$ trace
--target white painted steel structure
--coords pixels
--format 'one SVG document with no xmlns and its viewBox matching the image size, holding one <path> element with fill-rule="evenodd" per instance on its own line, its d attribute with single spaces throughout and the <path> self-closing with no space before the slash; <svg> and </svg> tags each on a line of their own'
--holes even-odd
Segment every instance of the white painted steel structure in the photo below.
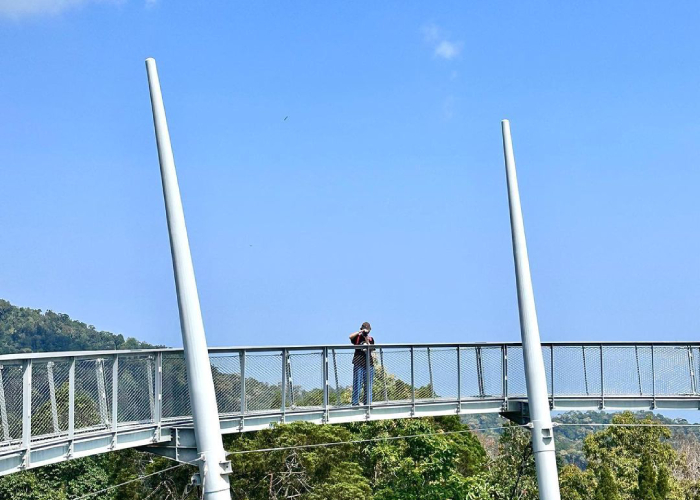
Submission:
<svg viewBox="0 0 700 500">
<path fill-rule="evenodd" d="M 530 418 L 533 451 L 535 460 L 540 500 L 560 500 L 560 496 L 553 429 L 549 405 L 540 337 L 525 234 L 509 120 L 502 120 L 503 142 L 508 194 L 519 313 Z"/>
<path fill-rule="evenodd" d="M 205 500 L 231 500 L 228 475 L 232 469 L 224 451 L 216 408 L 216 399 L 198 294 L 178 182 L 157 69 L 155 59 L 149 58 L 146 63 L 149 86 L 169 235 L 185 358 L 189 380 L 190 396 L 203 491 Z"/>
<path fill-rule="evenodd" d="M 519 343 L 372 345 L 376 361 L 372 406 L 351 407 L 353 345 L 209 348 L 209 355 L 222 433 L 244 432 L 301 420 L 320 424 L 454 414 L 501 413 L 520 422 L 529 420 L 522 347 Z M 0 356 L 0 475 L 117 449 L 136 447 L 186 462 L 197 458 L 185 360 L 182 348 L 148 350 L 22 354 Z M 544 343 L 542 347 L 549 403 L 554 410 L 623 409 L 700 409 L 697 374 L 700 369 L 700 343 Z"/>
</svg>

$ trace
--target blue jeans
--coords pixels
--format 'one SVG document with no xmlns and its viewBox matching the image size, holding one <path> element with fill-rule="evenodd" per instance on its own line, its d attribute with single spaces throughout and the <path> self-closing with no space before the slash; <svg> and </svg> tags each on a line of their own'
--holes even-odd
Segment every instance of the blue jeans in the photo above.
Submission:
<svg viewBox="0 0 700 500">
<path fill-rule="evenodd" d="M 369 383 L 369 387 L 367 387 L 367 374 L 365 366 L 353 365 L 353 380 L 352 403 L 354 406 L 359 404 L 360 391 L 364 387 L 364 391 L 363 404 L 371 404 L 372 400 L 372 389 L 374 373 L 374 367 L 370 365 Z"/>
</svg>

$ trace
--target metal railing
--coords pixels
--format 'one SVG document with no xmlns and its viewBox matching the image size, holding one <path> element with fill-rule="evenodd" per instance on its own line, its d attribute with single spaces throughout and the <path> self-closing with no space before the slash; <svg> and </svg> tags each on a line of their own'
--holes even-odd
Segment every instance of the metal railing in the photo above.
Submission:
<svg viewBox="0 0 700 500">
<path fill-rule="evenodd" d="M 450 412 L 462 413 L 474 402 L 494 401 L 490 411 L 507 411 L 510 401 L 526 402 L 522 352 L 519 343 L 483 343 L 475 344 L 438 344 L 374 345 L 360 348 L 365 363 L 373 365 L 362 385 L 372 387 L 369 406 L 361 393 L 359 407 L 352 406 L 353 361 L 356 345 L 210 348 L 210 358 L 221 420 L 236 420 L 237 430 L 245 430 L 246 418 L 269 415 L 269 421 L 285 422 L 297 414 L 314 412 L 327 422 L 344 412 L 357 421 L 392 406 L 408 408 L 408 416 L 417 414 L 415 409 L 433 405 L 450 401 Z M 0 461 L 5 451 L 38 448 L 49 442 L 65 441 L 67 457 L 80 455 L 74 444 L 87 437 L 101 436 L 110 441 L 109 449 L 129 446 L 129 441 L 118 443 L 118 435 L 126 430 L 172 427 L 191 419 L 186 371 L 182 349 L 157 349 L 151 350 L 24 354 L 0 356 Z M 543 343 L 548 389 L 553 408 L 625 406 L 657 407 L 662 400 L 667 407 L 674 401 L 699 400 L 697 374 L 700 369 L 700 343 Z M 485 407 L 476 405 L 470 412 Z"/>
</svg>

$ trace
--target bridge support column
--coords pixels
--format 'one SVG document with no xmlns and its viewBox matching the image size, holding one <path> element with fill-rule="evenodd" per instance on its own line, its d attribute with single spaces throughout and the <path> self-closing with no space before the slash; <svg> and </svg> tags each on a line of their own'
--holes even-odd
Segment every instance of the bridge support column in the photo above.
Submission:
<svg viewBox="0 0 700 500">
<path fill-rule="evenodd" d="M 502 130 L 508 193 L 519 312 L 525 372 L 533 450 L 535 460 L 540 500 L 560 500 L 560 494 L 556 461 L 554 440 L 544 365 L 527 249 L 511 136 L 509 120 L 502 120 Z"/>
<path fill-rule="evenodd" d="M 205 500 L 231 500 L 228 475 L 230 468 L 223 446 L 214 385 L 192 261 L 170 139 L 155 60 L 149 57 L 146 62 L 160 167 L 176 287 L 188 382 L 202 485 Z"/>
</svg>

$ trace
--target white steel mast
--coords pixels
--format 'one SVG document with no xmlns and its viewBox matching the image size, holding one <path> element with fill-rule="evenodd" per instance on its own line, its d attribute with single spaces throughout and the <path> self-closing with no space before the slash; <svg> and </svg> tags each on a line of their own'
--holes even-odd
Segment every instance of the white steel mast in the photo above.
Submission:
<svg viewBox="0 0 700 500">
<path fill-rule="evenodd" d="M 188 383 L 197 449 L 200 456 L 199 467 L 205 500 L 231 500 L 228 475 L 230 468 L 223 446 L 215 392 L 195 277 L 186 228 L 183 209 L 155 59 L 147 58 L 146 63 L 165 205 L 172 257 Z"/>
<path fill-rule="evenodd" d="M 540 500 L 560 500 L 560 494 L 556 461 L 554 440 L 545 372 L 528 255 L 513 151 L 509 120 L 502 120 L 502 129 L 514 259 L 519 312 L 525 372 L 531 427 L 532 443 L 536 467 Z"/>
</svg>

